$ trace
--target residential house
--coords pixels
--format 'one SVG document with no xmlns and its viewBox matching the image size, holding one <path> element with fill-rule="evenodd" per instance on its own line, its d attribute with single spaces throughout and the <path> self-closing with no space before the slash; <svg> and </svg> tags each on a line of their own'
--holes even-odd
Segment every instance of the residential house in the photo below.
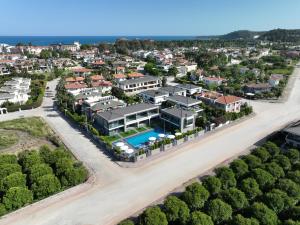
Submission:
<svg viewBox="0 0 300 225">
<path fill-rule="evenodd" d="M 87 115 L 89 119 L 90 118 L 93 118 L 96 113 L 102 112 L 119 108 L 125 107 L 126 105 L 127 104 L 113 96 L 109 95 L 110 96 L 102 96 L 101 95 L 97 96 L 89 97 L 82 102 L 82 107 L 81 109 L 83 114 Z"/>
<path fill-rule="evenodd" d="M 187 110 L 193 111 L 198 113 L 204 110 L 199 106 L 201 103 L 201 101 L 200 100 L 189 97 L 184 96 L 180 95 L 174 95 L 166 98 L 167 102 L 168 102 L 175 105 L 180 108 Z"/>
<path fill-rule="evenodd" d="M 150 125 L 153 119 L 159 117 L 159 107 L 152 104 L 143 103 L 139 103 L 141 104 L 136 104 L 125 107 L 97 113 L 94 118 L 94 123 L 98 130 L 99 129 L 101 133 L 108 135 L 112 135 L 116 133 L 121 132 L 127 131 L 131 128 L 137 128 L 146 125 Z"/>
<path fill-rule="evenodd" d="M 161 86 L 161 81 L 159 77 L 147 76 L 146 76 L 138 78 L 125 80 L 123 81 L 119 81 L 117 82 L 117 86 L 127 93 L 136 93 L 149 89 L 153 89 L 157 88 Z"/>
<path fill-rule="evenodd" d="M 269 83 L 255 83 L 251 84 L 247 84 L 244 88 L 244 92 L 247 93 L 259 94 L 262 93 L 270 92 L 272 87 Z"/>
<path fill-rule="evenodd" d="M 223 96 L 219 97 L 215 100 L 214 105 L 217 108 L 219 108 L 225 111 L 226 112 L 233 112 L 237 113 L 241 111 L 240 110 L 242 103 L 242 99 L 239 97 L 231 95 L 227 95 L 229 96 Z"/>
<path fill-rule="evenodd" d="M 269 79 L 268 83 L 273 87 L 275 87 L 279 85 L 280 81 L 284 79 L 284 76 L 281 74 L 272 74 Z"/>
<path fill-rule="evenodd" d="M 203 88 L 192 84 L 178 84 L 180 85 L 175 86 L 181 89 L 186 91 L 186 94 L 190 96 L 196 94 L 196 93 L 200 93 L 202 89 Z"/>
<path fill-rule="evenodd" d="M 160 119 L 161 119 L 163 123 L 163 127 L 166 128 L 174 130 L 178 130 L 181 132 L 187 132 L 187 131 L 195 129 L 195 122 L 197 114 L 198 113 L 196 113 L 192 111 L 182 109 L 180 108 L 174 107 L 172 108 L 163 109 L 161 110 Z"/>
<path fill-rule="evenodd" d="M 219 86 L 226 80 L 220 77 L 203 77 L 203 82 L 207 85 L 209 85 L 207 86 L 213 85 Z"/>
<path fill-rule="evenodd" d="M 77 67 L 79 68 L 73 68 L 72 71 L 73 72 L 75 76 L 86 77 L 90 75 L 92 71 L 93 70 L 81 67 Z"/>
<path fill-rule="evenodd" d="M 113 76 L 115 81 L 118 82 L 125 81 L 126 79 L 126 75 L 124 74 L 114 74 Z"/>
</svg>

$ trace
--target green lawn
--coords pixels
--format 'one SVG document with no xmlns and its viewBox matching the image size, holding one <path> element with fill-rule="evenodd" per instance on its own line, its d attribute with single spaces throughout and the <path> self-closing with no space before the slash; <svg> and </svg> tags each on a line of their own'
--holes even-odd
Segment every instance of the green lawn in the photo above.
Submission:
<svg viewBox="0 0 300 225">
<path fill-rule="evenodd" d="M 271 70 L 271 73 L 274 74 L 279 74 L 288 75 L 292 74 L 293 70 L 293 67 L 288 67 L 290 68 L 280 69 L 275 69 Z"/>
<path fill-rule="evenodd" d="M 148 127 L 140 127 L 135 129 L 139 132 L 145 131 L 149 129 Z"/>
<path fill-rule="evenodd" d="M 101 136 L 101 138 L 104 142 L 112 144 L 110 143 L 112 143 L 120 139 L 121 138 L 117 135 L 113 135 L 115 136 Z"/>
<path fill-rule="evenodd" d="M 18 142 L 18 136 L 12 132 L 8 131 L 0 131 L 0 150 L 3 149 L 7 148 L 12 146 Z"/>
<path fill-rule="evenodd" d="M 31 135 L 35 137 L 46 137 L 51 135 L 51 131 L 49 127 L 38 117 L 31 117 L 29 118 L 22 118 L 8 121 L 0 122 L 0 129 L 14 130 L 18 130 L 29 133 Z"/>
<path fill-rule="evenodd" d="M 124 132 L 120 133 L 120 135 L 124 138 L 132 135 L 137 133 L 137 131 L 135 130 L 131 130 Z"/>
</svg>

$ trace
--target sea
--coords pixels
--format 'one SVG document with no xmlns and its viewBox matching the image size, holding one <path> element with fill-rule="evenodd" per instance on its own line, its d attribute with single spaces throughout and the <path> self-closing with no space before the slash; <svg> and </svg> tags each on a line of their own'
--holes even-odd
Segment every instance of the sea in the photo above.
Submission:
<svg viewBox="0 0 300 225">
<path fill-rule="evenodd" d="M 19 43 L 27 44 L 31 43 L 32 45 L 39 46 L 47 46 L 53 44 L 71 44 L 77 41 L 83 44 L 88 44 L 109 43 L 114 43 L 118 39 L 124 38 L 125 39 L 132 40 L 136 39 L 143 40 L 153 40 L 160 41 L 183 40 L 195 40 L 200 38 L 196 36 L 0 36 L 0 44 L 2 43 L 11 45 L 15 45 Z"/>
</svg>

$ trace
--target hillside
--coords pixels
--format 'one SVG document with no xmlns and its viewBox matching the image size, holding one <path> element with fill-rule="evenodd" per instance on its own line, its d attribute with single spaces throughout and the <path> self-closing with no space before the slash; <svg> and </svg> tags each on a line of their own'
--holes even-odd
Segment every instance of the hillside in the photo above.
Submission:
<svg viewBox="0 0 300 225">
<path fill-rule="evenodd" d="M 264 34 L 266 32 L 260 32 L 245 30 L 238 30 L 240 31 L 236 31 L 223 35 L 219 36 L 220 39 L 229 40 L 242 40 L 240 39 L 247 40 L 252 40 L 258 37 L 259 36 Z"/>
<path fill-rule="evenodd" d="M 299 42 L 300 40 L 300 29 L 286 30 L 288 29 L 276 29 L 267 32 L 263 34 L 258 38 L 261 40 L 273 41 L 288 42 Z"/>
</svg>

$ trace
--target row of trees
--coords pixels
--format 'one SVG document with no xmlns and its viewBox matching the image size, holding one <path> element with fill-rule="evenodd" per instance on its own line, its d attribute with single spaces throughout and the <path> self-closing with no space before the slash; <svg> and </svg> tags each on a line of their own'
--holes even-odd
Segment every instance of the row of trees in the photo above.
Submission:
<svg viewBox="0 0 300 225">
<path fill-rule="evenodd" d="M 76 161 L 70 153 L 62 147 L 52 150 L 47 146 L 42 146 L 39 151 L 27 151 L 21 152 L 18 156 L 5 154 L 0 156 L 0 215 L 3 215 L 8 212 L 17 209 L 33 202 L 47 197 L 69 187 L 74 186 L 83 182 L 87 179 L 88 173 L 84 166 L 80 162 Z"/>
<path fill-rule="evenodd" d="M 195 225 L 229 224 L 238 225 L 300 225 L 300 152 L 296 149 L 291 149 L 283 153 L 278 146 L 271 142 L 267 142 L 263 147 L 259 147 L 253 150 L 251 154 L 239 158 L 233 161 L 229 167 L 220 167 L 215 170 L 215 176 L 206 176 L 199 182 L 194 183 L 186 187 L 185 191 L 177 196 L 172 195 L 167 197 L 161 207 L 157 206 L 147 208 L 138 218 L 136 222 L 127 219 L 119 224 L 124 225 L 165 225 L 169 224 L 186 225 L 186 224 Z"/>
</svg>

